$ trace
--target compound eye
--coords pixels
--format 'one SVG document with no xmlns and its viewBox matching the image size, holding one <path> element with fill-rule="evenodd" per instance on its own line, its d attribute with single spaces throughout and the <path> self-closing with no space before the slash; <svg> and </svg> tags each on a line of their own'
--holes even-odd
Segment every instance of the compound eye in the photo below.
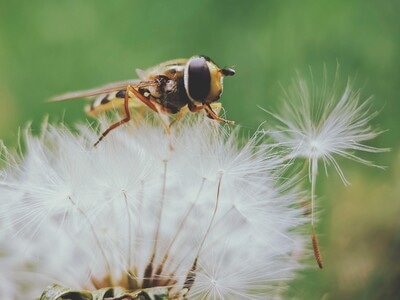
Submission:
<svg viewBox="0 0 400 300">
<path fill-rule="evenodd" d="M 197 57 L 192 59 L 188 62 L 187 73 L 188 78 L 187 79 L 187 92 L 191 99 L 199 102 L 203 102 L 209 94 L 211 86 L 211 78 L 210 71 L 205 58 L 201 57 Z"/>
</svg>

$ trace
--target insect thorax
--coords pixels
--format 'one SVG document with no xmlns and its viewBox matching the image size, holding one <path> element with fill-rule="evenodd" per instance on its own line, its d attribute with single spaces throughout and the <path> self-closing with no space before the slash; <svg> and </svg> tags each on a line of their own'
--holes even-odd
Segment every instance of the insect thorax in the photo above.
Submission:
<svg viewBox="0 0 400 300">
<path fill-rule="evenodd" d="M 148 89 L 150 96 L 164 108 L 168 110 L 172 113 L 176 113 L 180 111 L 182 107 L 186 105 L 190 102 L 185 89 L 183 77 L 176 77 L 172 79 L 166 76 L 162 75 L 158 75 L 156 79 L 159 83 L 157 86 L 151 87 Z"/>
</svg>

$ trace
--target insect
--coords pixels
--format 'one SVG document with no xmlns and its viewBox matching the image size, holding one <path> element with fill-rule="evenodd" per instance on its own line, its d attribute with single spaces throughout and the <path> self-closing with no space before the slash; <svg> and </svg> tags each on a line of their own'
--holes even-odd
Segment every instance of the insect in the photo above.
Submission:
<svg viewBox="0 0 400 300">
<path fill-rule="evenodd" d="M 221 118 L 213 109 L 223 90 L 223 77 L 232 76 L 236 73 L 232 68 L 220 68 L 209 58 L 205 56 L 194 56 L 189 59 L 182 59 L 170 60 L 145 70 L 136 69 L 139 79 L 119 82 L 88 90 L 68 93 L 52 98 L 51 101 L 61 101 L 79 98 L 94 98 L 93 102 L 86 109 L 87 114 L 94 117 L 103 112 L 117 108 L 122 109 L 125 115 L 123 119 L 113 124 L 103 132 L 95 144 L 95 146 L 112 130 L 131 120 L 130 107 L 143 104 L 159 115 L 161 121 L 169 136 L 171 125 L 184 115 L 187 111 L 196 112 L 204 110 L 209 118 L 232 125 L 234 122 Z M 169 122 L 168 115 L 175 114 L 175 119 Z"/>
</svg>

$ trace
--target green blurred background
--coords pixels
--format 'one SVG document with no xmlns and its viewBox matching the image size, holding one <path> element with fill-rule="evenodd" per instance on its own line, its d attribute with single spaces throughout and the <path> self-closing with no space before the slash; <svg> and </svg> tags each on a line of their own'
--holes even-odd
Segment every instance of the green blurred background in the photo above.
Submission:
<svg viewBox="0 0 400 300">
<path fill-rule="evenodd" d="M 326 267 L 320 271 L 311 259 L 310 265 L 290 287 L 286 299 L 400 299 L 400 220 L 400 154 L 399 147 L 400 101 L 399 97 L 400 67 L 400 0 L 312 1 L 229 1 L 225 0 L 183 1 L 88 0 L 84 1 L 12 1 L 0 0 L 0 136 L 10 148 L 17 144 L 18 129 L 33 121 L 33 131 L 38 131 L 40 124 L 47 114 L 53 122 L 64 121 L 69 124 L 84 120 L 83 101 L 46 104 L 45 100 L 54 95 L 73 90 L 84 89 L 111 82 L 135 77 L 135 68 L 145 68 L 166 60 L 205 53 L 222 66 L 234 66 L 237 76 L 225 79 L 225 89 L 222 101 L 228 117 L 250 131 L 269 118 L 257 105 L 271 109 L 279 105 L 283 95 L 281 85 L 287 88 L 297 71 L 308 76 L 310 67 L 317 82 L 325 64 L 332 79 L 338 64 L 343 83 L 349 78 L 355 78 L 356 86 L 362 88 L 363 98 L 374 95 L 374 108 L 381 111 L 379 117 L 373 120 L 373 125 L 387 131 L 370 144 L 376 146 L 393 148 L 391 152 L 372 156 L 363 156 L 389 168 L 385 171 L 345 162 L 344 170 L 353 185 L 344 187 L 332 169 L 328 178 L 319 177 L 319 218 L 318 230 Z"/>
</svg>

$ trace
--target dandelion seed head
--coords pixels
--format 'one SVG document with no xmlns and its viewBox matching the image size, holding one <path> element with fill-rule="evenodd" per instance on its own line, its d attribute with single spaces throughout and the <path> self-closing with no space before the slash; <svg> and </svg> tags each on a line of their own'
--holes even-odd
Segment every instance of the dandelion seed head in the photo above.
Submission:
<svg viewBox="0 0 400 300">
<path fill-rule="evenodd" d="M 19 157 L 6 154 L 8 166 L 0 175 L 0 220 L 6 228 L 0 241 L 1 247 L 7 243 L 19 248 L 17 261 L 10 250 L 8 255 L 0 256 L 0 266 L 8 273 L 16 274 L 0 292 L 19 296 L 19 280 L 32 282 L 23 296 L 38 297 L 48 284 L 57 283 L 76 289 L 96 289 L 107 286 L 122 287 L 130 290 L 167 286 L 171 299 L 186 292 L 188 299 L 263 299 L 281 294 L 280 289 L 294 274 L 299 265 L 293 258 L 303 237 L 296 228 L 305 222 L 302 210 L 295 207 L 300 200 L 295 180 L 280 181 L 281 170 L 286 167 L 281 158 L 268 147 L 260 146 L 255 137 L 239 145 L 237 132 L 229 132 L 222 126 L 199 118 L 194 120 L 182 120 L 174 129 L 170 141 L 160 125 L 145 121 L 138 125 L 118 128 L 94 148 L 93 143 L 97 138 L 97 131 L 86 126 L 80 126 L 78 133 L 74 134 L 64 127 L 47 126 L 41 137 L 25 135 L 26 153 Z M 32 265 L 30 272 L 25 272 L 19 261 Z M 171 141 L 174 149 L 169 148 Z"/>
</svg>

